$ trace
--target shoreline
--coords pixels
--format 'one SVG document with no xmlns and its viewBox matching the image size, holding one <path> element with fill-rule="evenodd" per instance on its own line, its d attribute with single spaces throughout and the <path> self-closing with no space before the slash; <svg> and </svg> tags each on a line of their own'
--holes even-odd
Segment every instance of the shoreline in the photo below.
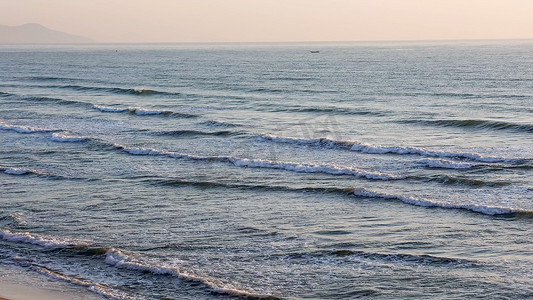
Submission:
<svg viewBox="0 0 533 300">
<path fill-rule="evenodd" d="M 105 298 L 90 291 L 84 287 L 74 285 L 64 281 L 56 280 L 28 270 L 23 267 L 6 264 L 0 264 L 0 300 L 32 300 L 36 299 L 43 300 L 101 300 Z"/>
<path fill-rule="evenodd" d="M 32 283 L 23 284 L 19 283 L 12 283 L 0 282 L 0 300 L 32 300 L 36 299 L 43 300 L 59 300 L 88 299 L 92 300 L 103 299 L 103 298 L 87 290 L 80 290 L 70 287 L 68 287 L 58 282 L 47 282 L 47 287 L 36 287 L 32 285 Z"/>
</svg>

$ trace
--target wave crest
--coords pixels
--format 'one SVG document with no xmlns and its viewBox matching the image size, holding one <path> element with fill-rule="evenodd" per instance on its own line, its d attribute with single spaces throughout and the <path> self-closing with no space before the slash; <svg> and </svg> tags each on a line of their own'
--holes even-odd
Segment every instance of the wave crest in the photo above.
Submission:
<svg viewBox="0 0 533 300">
<path fill-rule="evenodd" d="M 463 162 L 456 162 L 448 160 L 440 159 L 441 160 L 429 159 L 424 159 L 417 162 L 420 164 L 427 167 L 432 168 L 456 169 L 468 169 L 480 166 L 482 165 Z"/>
<path fill-rule="evenodd" d="M 0 122 L 0 130 L 7 130 L 14 131 L 18 133 L 22 133 L 27 134 L 35 133 L 52 132 L 56 132 L 60 130 L 57 130 L 42 128 L 28 126 L 18 125 L 14 125 L 2 122 Z"/>
<path fill-rule="evenodd" d="M 234 288 L 227 287 L 213 279 L 192 274 L 175 267 L 158 265 L 151 265 L 137 260 L 116 249 L 110 249 L 106 254 L 105 262 L 110 265 L 119 268 L 123 268 L 131 270 L 145 272 L 160 275 L 167 275 L 174 276 L 186 281 L 202 284 L 203 285 L 214 293 L 228 296 L 241 297 L 249 299 L 261 299 L 270 300 L 281 299 L 275 296 L 259 294 Z"/>
<path fill-rule="evenodd" d="M 405 203 L 417 206 L 428 207 L 434 207 L 452 209 L 461 209 L 484 214 L 489 215 L 500 215 L 523 214 L 529 215 L 533 214 L 533 211 L 515 208 L 469 204 L 461 204 L 446 202 L 441 202 L 420 198 L 409 197 L 377 192 L 363 188 L 356 188 L 353 192 L 354 195 L 364 197 L 398 200 Z"/>
<path fill-rule="evenodd" d="M 156 115 L 177 116 L 187 118 L 197 117 L 196 115 L 168 110 L 160 110 L 150 109 L 139 107 L 132 107 L 124 108 L 111 106 L 93 105 L 93 108 L 98 110 L 102 112 L 115 113 L 122 113 L 126 112 L 140 116 L 147 115 Z"/>
<path fill-rule="evenodd" d="M 321 173 L 335 175 L 349 175 L 372 180 L 397 180 L 406 178 L 402 176 L 370 171 L 362 170 L 354 168 L 348 168 L 331 165 L 322 165 L 302 163 L 274 161 L 257 159 L 252 159 L 238 158 L 226 156 L 202 156 L 178 153 L 164 150 L 141 148 L 131 148 L 115 143 L 115 147 L 131 155 L 142 155 L 165 156 L 182 159 L 223 162 L 230 163 L 238 167 L 260 168 L 279 169 L 299 173 Z"/>
<path fill-rule="evenodd" d="M 63 132 L 59 132 L 61 133 L 54 133 L 52 136 L 52 141 L 57 142 L 73 143 L 80 142 L 84 142 L 88 140 L 89 140 L 89 138 L 78 136 L 72 136 L 67 134 Z"/>
<path fill-rule="evenodd" d="M 150 264 L 136 259 L 128 255 L 124 251 L 114 248 L 92 247 L 87 243 L 64 240 L 55 237 L 35 235 L 26 232 L 22 233 L 16 233 L 9 230 L 0 228 L 0 238 L 9 242 L 32 244 L 51 249 L 74 250 L 78 254 L 84 254 L 92 249 L 91 255 L 105 255 L 105 263 L 111 266 L 158 275 L 168 275 L 177 277 L 183 280 L 201 284 L 214 293 L 222 295 L 252 299 L 261 299 L 270 300 L 281 299 L 275 296 L 259 294 L 226 286 L 217 280 L 192 274 L 177 267 L 153 264 Z M 23 259 L 18 259 L 21 263 L 28 264 L 36 271 L 55 279 L 62 280 L 74 284 L 86 287 L 90 290 L 112 299 L 133 299 L 123 293 L 113 290 L 106 286 L 57 273 L 42 266 L 34 265 L 31 259 Z"/>
<path fill-rule="evenodd" d="M 47 176 L 49 175 L 45 173 L 37 170 L 26 168 L 12 167 L 8 167 L 0 166 L 0 171 L 2 171 L 6 174 L 11 175 L 30 175 L 30 174 Z"/>
<path fill-rule="evenodd" d="M 290 137 L 281 137 L 268 134 L 260 135 L 260 139 L 280 143 L 284 143 L 317 146 L 331 148 L 336 148 L 347 149 L 353 151 L 371 154 L 386 154 L 409 155 L 417 155 L 430 157 L 451 158 L 463 159 L 473 161 L 489 163 L 503 162 L 508 163 L 519 163 L 532 159 L 516 158 L 507 158 L 488 156 L 475 153 L 470 153 L 450 152 L 430 150 L 422 148 L 399 146 L 388 146 L 374 145 L 357 141 L 341 141 L 328 138 L 305 139 Z"/>
<path fill-rule="evenodd" d="M 46 248 L 63 248 L 72 247 L 75 245 L 80 245 L 80 243 L 72 241 L 64 240 L 55 237 L 34 235 L 27 232 L 14 232 L 7 229 L 0 229 L 0 238 L 6 241 L 13 242 L 29 244 L 37 245 Z"/>
</svg>

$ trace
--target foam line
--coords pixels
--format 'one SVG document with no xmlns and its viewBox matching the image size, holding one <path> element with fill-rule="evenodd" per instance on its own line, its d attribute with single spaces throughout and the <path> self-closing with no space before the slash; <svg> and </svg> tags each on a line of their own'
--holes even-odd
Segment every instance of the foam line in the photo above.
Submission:
<svg viewBox="0 0 533 300">
<path fill-rule="evenodd" d="M 56 130 L 41 128 L 27 126 L 17 125 L 8 124 L 3 122 L 0 122 L 0 130 L 7 130 L 14 131 L 19 133 L 28 134 L 34 133 L 51 132 L 56 132 L 59 130 Z"/>
<path fill-rule="evenodd" d="M 46 248 L 64 248 L 71 247 L 77 243 L 71 242 L 73 241 L 62 240 L 58 238 L 44 236 L 34 235 L 27 232 L 15 232 L 5 229 L 0 228 L 0 238 L 6 241 L 11 242 L 30 244 L 37 245 Z"/>
<path fill-rule="evenodd" d="M 455 169 L 468 169 L 476 167 L 483 166 L 484 165 L 462 162 L 456 162 L 448 160 L 440 159 L 422 159 L 424 160 L 419 160 L 417 163 L 430 168 L 434 168 Z"/>
<path fill-rule="evenodd" d="M 93 108 L 102 112 L 111 113 L 123 113 L 128 112 L 126 113 L 134 114 L 139 116 L 156 115 L 177 116 L 185 118 L 190 118 L 197 117 L 196 115 L 168 110 L 163 110 L 151 109 L 140 107 L 126 107 L 128 108 L 122 107 L 109 106 L 97 105 L 93 105 Z"/>
<path fill-rule="evenodd" d="M 405 177 L 397 175 L 362 170 L 354 168 L 348 168 L 331 165 L 321 165 L 304 163 L 286 162 L 275 161 L 255 159 L 248 159 L 225 156 L 202 156 L 178 153 L 169 151 L 143 148 L 131 148 L 115 143 L 115 147 L 123 151 L 132 155 L 165 156 L 182 159 L 209 161 L 226 162 L 238 167 L 260 168 L 279 169 L 299 173 L 321 173 L 335 175 L 349 175 L 374 180 L 395 180 L 404 179 Z"/>
<path fill-rule="evenodd" d="M 463 159 L 473 161 L 488 163 L 495 163 L 499 162 L 510 163 L 518 163 L 531 159 L 515 158 L 506 158 L 490 156 L 485 156 L 480 154 L 474 153 L 451 152 L 430 150 L 422 148 L 399 146 L 388 146 L 374 145 L 358 141 L 348 141 L 336 140 L 328 138 L 305 139 L 290 137 L 281 137 L 269 134 L 264 134 L 259 137 L 260 140 L 291 144 L 317 146 L 329 148 L 339 148 L 359 152 L 371 154 L 386 154 L 409 155 L 417 155 L 431 157 Z"/>
<path fill-rule="evenodd" d="M 88 140 L 88 138 L 84 137 L 76 136 L 72 136 L 67 134 L 63 132 L 59 132 L 61 133 L 54 133 L 52 136 L 52 141 L 57 142 L 71 143 L 80 142 L 84 142 Z"/>
<path fill-rule="evenodd" d="M 532 215 L 533 211 L 529 210 L 510 208 L 506 207 L 492 206 L 469 204 L 461 204 L 446 202 L 438 202 L 427 199 L 410 197 L 377 192 L 362 188 L 356 188 L 353 192 L 354 195 L 364 197 L 398 200 L 411 205 L 426 207 L 436 207 L 450 209 L 461 209 L 484 214 L 489 215 L 523 214 Z"/>
<path fill-rule="evenodd" d="M 218 294 L 251 299 L 267 299 L 274 300 L 280 298 L 270 295 L 266 295 L 258 294 L 238 289 L 226 287 L 212 279 L 196 275 L 183 271 L 176 267 L 161 266 L 155 265 L 150 265 L 136 260 L 117 249 L 110 249 L 106 254 L 105 262 L 110 265 L 118 268 L 122 268 L 137 271 L 150 273 L 160 275 L 168 275 L 177 277 L 183 280 L 201 284 L 203 285 L 213 292 Z"/>
<path fill-rule="evenodd" d="M 121 292 L 115 291 L 108 287 L 101 284 L 87 281 L 76 278 L 71 276 L 67 276 L 50 270 L 44 267 L 33 265 L 32 269 L 50 278 L 67 282 L 76 285 L 80 286 L 85 287 L 90 291 L 111 300 L 133 300 L 133 298 Z"/>
</svg>

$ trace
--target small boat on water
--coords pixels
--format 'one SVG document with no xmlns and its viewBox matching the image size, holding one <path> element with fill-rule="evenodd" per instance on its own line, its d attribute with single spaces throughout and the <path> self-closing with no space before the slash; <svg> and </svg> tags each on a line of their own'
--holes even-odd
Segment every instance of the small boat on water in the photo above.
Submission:
<svg viewBox="0 0 533 300">
<path fill-rule="evenodd" d="M 309 52 L 314 53 L 320 53 L 320 51 L 316 50 L 312 50 Z"/>
</svg>

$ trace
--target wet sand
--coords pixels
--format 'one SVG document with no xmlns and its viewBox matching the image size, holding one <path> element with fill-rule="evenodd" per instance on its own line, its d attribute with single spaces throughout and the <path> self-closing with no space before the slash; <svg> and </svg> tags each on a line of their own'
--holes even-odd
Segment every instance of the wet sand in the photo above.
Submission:
<svg viewBox="0 0 533 300">
<path fill-rule="evenodd" d="M 42 300 L 57 300 L 90 299 L 94 300 L 103 298 L 88 291 L 81 290 L 77 293 L 70 290 L 65 290 L 57 288 L 48 288 L 36 287 L 29 285 L 0 282 L 0 300 L 33 300 L 37 299 Z"/>
</svg>

